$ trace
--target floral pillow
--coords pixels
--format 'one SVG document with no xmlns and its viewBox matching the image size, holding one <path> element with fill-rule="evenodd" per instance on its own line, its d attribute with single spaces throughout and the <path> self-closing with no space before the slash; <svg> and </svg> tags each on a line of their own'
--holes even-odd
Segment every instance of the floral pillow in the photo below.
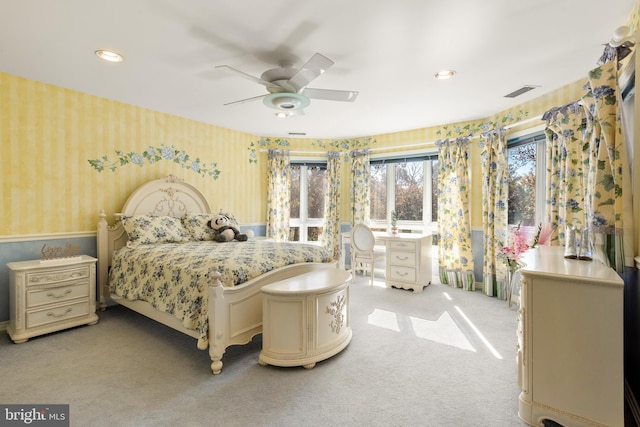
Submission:
<svg viewBox="0 0 640 427">
<path fill-rule="evenodd" d="M 230 225 L 240 229 L 236 219 L 230 214 L 222 212 L 218 214 L 210 213 L 203 213 L 187 215 L 183 220 L 183 223 L 186 229 L 190 234 L 192 239 L 196 241 L 206 241 L 215 240 L 216 235 L 217 233 L 207 225 L 209 221 L 218 215 L 226 215 L 230 220 Z"/>
<path fill-rule="evenodd" d="M 168 216 L 135 215 L 137 216 L 126 216 L 122 219 L 124 228 L 128 235 L 129 239 L 126 247 L 133 248 L 143 244 L 168 243 L 182 243 L 190 240 L 190 236 L 179 218 Z"/>
<path fill-rule="evenodd" d="M 214 240 L 215 234 L 214 230 L 210 228 L 207 224 L 212 218 L 214 214 L 201 213 L 203 214 L 191 214 L 183 218 L 183 222 L 184 226 L 189 233 L 192 239 L 196 241 L 205 241 Z"/>
</svg>

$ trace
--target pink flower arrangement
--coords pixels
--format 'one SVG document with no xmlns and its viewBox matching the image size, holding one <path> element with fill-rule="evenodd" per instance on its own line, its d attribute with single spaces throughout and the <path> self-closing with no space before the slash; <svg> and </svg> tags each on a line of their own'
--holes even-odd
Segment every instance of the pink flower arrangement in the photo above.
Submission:
<svg viewBox="0 0 640 427">
<path fill-rule="evenodd" d="M 512 245 L 510 246 L 502 246 L 499 250 L 499 256 L 501 256 L 507 266 L 512 272 L 517 270 L 520 266 L 519 260 L 520 260 L 522 253 L 529 249 L 530 247 L 526 242 L 527 238 L 519 226 L 510 230 Z"/>
</svg>

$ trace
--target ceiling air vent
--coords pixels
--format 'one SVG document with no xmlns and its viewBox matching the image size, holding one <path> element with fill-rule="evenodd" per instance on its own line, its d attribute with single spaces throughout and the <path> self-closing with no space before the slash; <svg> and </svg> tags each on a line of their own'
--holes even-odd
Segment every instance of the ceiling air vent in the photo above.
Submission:
<svg viewBox="0 0 640 427">
<path fill-rule="evenodd" d="M 526 85 L 521 88 L 504 96 L 510 98 L 514 98 L 523 94 L 540 86 Z"/>
<path fill-rule="evenodd" d="M 289 132 L 288 134 L 291 136 L 306 136 L 306 132 Z"/>
</svg>

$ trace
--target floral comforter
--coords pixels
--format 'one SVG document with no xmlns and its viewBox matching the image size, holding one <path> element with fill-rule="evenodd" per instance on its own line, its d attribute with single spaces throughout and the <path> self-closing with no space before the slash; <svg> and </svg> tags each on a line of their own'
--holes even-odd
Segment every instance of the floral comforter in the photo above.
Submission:
<svg viewBox="0 0 640 427">
<path fill-rule="evenodd" d="M 206 241 L 144 245 L 134 248 L 124 247 L 114 252 L 109 278 L 111 291 L 121 297 L 131 300 L 143 300 L 149 302 L 158 310 L 169 313 L 181 320 L 185 327 L 199 332 L 198 348 L 206 349 L 208 345 L 208 325 L 207 318 L 208 296 L 207 288 L 212 281 L 212 274 L 219 270 L 223 286 L 236 286 L 279 267 L 297 263 L 314 262 L 331 262 L 331 254 L 319 246 L 296 243 L 283 243 L 256 239 L 243 242 L 234 241 L 223 243 Z"/>
</svg>

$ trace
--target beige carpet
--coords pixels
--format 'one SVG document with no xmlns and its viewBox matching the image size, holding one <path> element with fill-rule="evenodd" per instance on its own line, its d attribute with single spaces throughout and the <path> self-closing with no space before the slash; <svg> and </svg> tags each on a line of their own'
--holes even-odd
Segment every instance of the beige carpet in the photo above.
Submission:
<svg viewBox="0 0 640 427">
<path fill-rule="evenodd" d="M 483 426 L 524 426 L 517 416 L 519 390 L 516 383 L 515 346 L 516 312 L 508 309 L 506 302 L 487 297 L 479 292 L 468 292 L 433 283 L 421 294 L 383 287 L 382 280 L 370 288 L 368 278 L 359 277 L 351 288 L 351 310 L 352 342 L 342 353 L 316 365 L 315 369 L 262 367 L 257 362 L 261 344 L 260 335 L 249 345 L 229 348 L 223 359 L 224 367 L 221 376 L 210 375 L 208 353 L 197 349 L 194 340 L 120 307 L 111 308 L 100 314 L 100 323 L 32 339 L 24 344 L 14 345 L 5 334 L 0 337 L 0 404 L 69 403 L 71 426 Z"/>
</svg>

